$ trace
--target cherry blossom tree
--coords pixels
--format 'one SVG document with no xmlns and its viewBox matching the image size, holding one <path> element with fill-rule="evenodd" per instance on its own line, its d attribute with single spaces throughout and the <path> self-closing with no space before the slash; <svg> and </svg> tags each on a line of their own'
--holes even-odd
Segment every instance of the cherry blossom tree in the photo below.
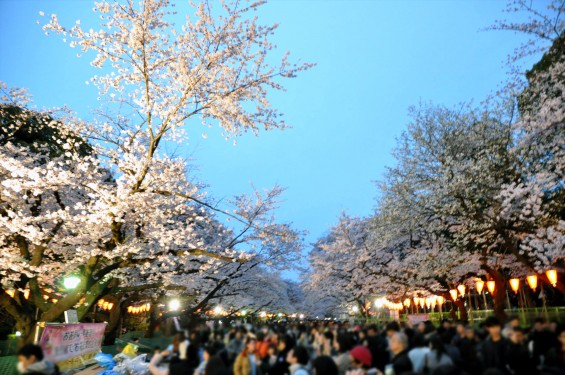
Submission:
<svg viewBox="0 0 565 375">
<path fill-rule="evenodd" d="M 0 273 L 0 306 L 15 318 L 24 341 L 30 340 L 35 321 L 57 321 L 65 310 L 77 306 L 81 318 L 99 298 L 109 293 L 120 296 L 133 290 L 176 290 L 179 286 L 194 297 L 194 305 L 200 303 L 194 292 L 202 286 L 206 296 L 227 284 L 253 262 L 273 266 L 294 259 L 301 237 L 287 225 L 277 223 L 272 214 L 282 192 L 280 188 L 238 197 L 222 206 L 207 195 L 202 184 L 194 181 L 185 160 L 167 154 L 161 146 L 170 142 L 186 143 L 189 126 L 197 123 L 220 127 L 227 138 L 249 131 L 286 128 L 280 113 L 271 107 L 267 97 L 268 90 L 283 90 L 278 78 L 291 78 L 311 64 L 291 65 L 286 54 L 276 67 L 271 66 L 274 46 L 268 41 L 277 26 L 264 26 L 248 15 L 262 4 L 245 5 L 224 3 L 218 10 L 205 2 L 196 5 L 183 26 L 177 27 L 172 21 L 175 7 L 165 0 L 146 0 L 136 5 L 133 1 L 95 3 L 94 11 L 100 13 L 101 30 L 82 30 L 79 20 L 70 29 L 60 25 L 55 14 L 43 28 L 46 32 L 60 35 L 82 54 L 94 54 L 92 64 L 101 69 L 101 74 L 91 78 L 106 106 L 87 122 L 79 120 L 69 111 L 51 111 L 47 117 L 31 108 L 24 91 L 3 87 L 3 146 L 0 152 L 0 241 L 2 245 Z M 31 118 L 37 118 L 57 136 L 47 142 L 36 141 L 30 146 L 13 141 L 20 126 Z M 72 290 L 63 289 L 62 278 L 77 275 L 81 282 Z M 49 154 L 49 142 L 53 142 L 65 152 Z M 8 107 L 23 108 L 16 117 L 5 111 Z M 236 224 L 231 228 L 222 224 L 227 218 Z M 13 297 L 4 290 L 15 290 Z"/>
</svg>

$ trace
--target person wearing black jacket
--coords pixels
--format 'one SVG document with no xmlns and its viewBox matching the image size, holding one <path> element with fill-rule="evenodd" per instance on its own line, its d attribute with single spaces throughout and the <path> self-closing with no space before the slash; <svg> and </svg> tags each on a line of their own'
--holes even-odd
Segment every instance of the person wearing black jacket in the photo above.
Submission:
<svg viewBox="0 0 565 375">
<path fill-rule="evenodd" d="M 484 342 L 481 350 L 483 366 L 484 370 L 495 369 L 499 370 L 504 374 L 508 374 L 509 372 L 506 366 L 507 362 L 507 354 L 509 350 L 509 341 L 504 338 L 501 333 L 502 329 L 501 324 L 496 317 L 490 317 L 486 319 L 484 326 L 487 330 L 489 335 Z"/>
<path fill-rule="evenodd" d="M 284 375 L 289 372 L 289 364 L 286 360 L 288 353 L 293 347 L 294 342 L 292 338 L 288 335 L 284 334 L 280 334 L 278 338 L 278 351 L 276 361 L 271 367 L 268 371 L 268 375 Z"/>
<path fill-rule="evenodd" d="M 390 350 L 393 355 L 391 362 L 394 369 L 394 374 L 401 374 L 405 372 L 411 372 L 413 368 L 412 363 L 408 355 L 408 337 L 403 333 L 397 332 L 392 334 L 390 338 Z"/>
<path fill-rule="evenodd" d="M 506 357 L 507 361 L 507 366 L 511 373 L 515 375 L 535 375 L 539 373 L 534 363 L 529 354 L 528 348 L 526 347 L 525 342 L 526 337 L 522 328 L 518 327 L 513 327 L 508 333 L 510 341 Z"/>
<path fill-rule="evenodd" d="M 387 352 L 388 346 L 386 338 L 382 335 L 379 334 L 376 325 L 370 325 L 367 330 L 367 335 L 366 340 L 367 346 L 371 352 L 372 356 L 372 367 L 379 369 L 380 371 L 384 371 L 385 366 L 388 362 L 389 356 Z"/>
</svg>

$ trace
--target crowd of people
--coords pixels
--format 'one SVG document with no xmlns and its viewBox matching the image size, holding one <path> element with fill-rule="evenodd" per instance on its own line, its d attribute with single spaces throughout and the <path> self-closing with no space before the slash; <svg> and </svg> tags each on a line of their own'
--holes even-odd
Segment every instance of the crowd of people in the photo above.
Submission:
<svg viewBox="0 0 565 375">
<path fill-rule="evenodd" d="M 165 352 L 155 351 L 149 366 L 152 375 L 356 375 L 368 374 L 401 375 L 419 374 L 448 375 L 542 375 L 565 374 L 565 327 L 538 317 L 529 329 L 521 327 L 518 317 L 511 317 L 504 326 L 494 317 L 490 317 L 478 327 L 474 327 L 463 321 L 452 322 L 446 319 L 437 327 L 428 321 L 412 326 L 392 321 L 382 328 L 374 324 L 363 326 L 337 322 L 277 323 L 257 327 L 244 324 L 225 329 L 203 326 L 192 331 L 188 337 L 181 333 L 174 337 L 172 346 Z M 164 367 L 161 362 L 167 358 L 169 365 Z"/>
</svg>

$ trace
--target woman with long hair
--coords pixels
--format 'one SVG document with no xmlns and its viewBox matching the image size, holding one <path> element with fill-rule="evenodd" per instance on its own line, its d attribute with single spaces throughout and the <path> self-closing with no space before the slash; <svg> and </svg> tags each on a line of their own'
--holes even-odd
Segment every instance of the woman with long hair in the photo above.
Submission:
<svg viewBox="0 0 565 375">
<path fill-rule="evenodd" d="M 430 350 L 425 356 L 424 361 L 424 372 L 431 373 L 439 366 L 448 365 L 453 365 L 453 361 L 448 355 L 443 342 L 439 335 L 432 335 L 429 340 Z"/>
</svg>

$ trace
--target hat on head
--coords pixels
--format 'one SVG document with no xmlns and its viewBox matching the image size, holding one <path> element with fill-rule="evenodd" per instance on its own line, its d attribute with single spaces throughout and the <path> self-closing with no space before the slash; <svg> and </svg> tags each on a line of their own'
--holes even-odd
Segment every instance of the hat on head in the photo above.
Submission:
<svg viewBox="0 0 565 375">
<path fill-rule="evenodd" d="M 370 351 L 364 346 L 357 346 L 350 351 L 350 355 L 357 361 L 361 363 L 367 367 L 370 367 L 372 363 L 372 355 Z"/>
</svg>

